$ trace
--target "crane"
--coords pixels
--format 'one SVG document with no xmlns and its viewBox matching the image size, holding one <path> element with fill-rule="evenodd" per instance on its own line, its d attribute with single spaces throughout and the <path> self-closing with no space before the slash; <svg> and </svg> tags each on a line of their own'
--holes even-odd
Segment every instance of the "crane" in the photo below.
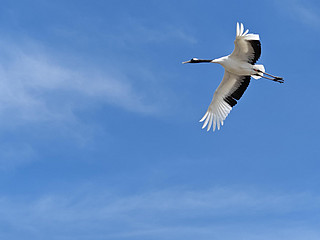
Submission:
<svg viewBox="0 0 320 240">
<path fill-rule="evenodd" d="M 251 77 L 255 79 L 263 78 L 280 83 L 284 83 L 283 77 L 278 77 L 265 72 L 264 66 L 259 64 L 255 64 L 261 54 L 261 46 L 260 39 L 258 34 L 249 34 L 249 28 L 245 32 L 242 22 L 241 24 L 237 23 L 236 28 L 236 38 L 234 42 L 235 46 L 234 50 L 230 55 L 211 60 L 192 58 L 191 60 L 183 62 L 183 64 L 188 63 L 199 63 L 203 62 L 212 63 L 217 63 L 223 66 L 225 70 L 223 79 L 214 94 L 211 102 L 205 114 L 200 122 L 204 121 L 202 129 L 206 127 L 208 132 L 212 126 L 214 132 L 216 128 L 219 130 L 227 116 L 248 87 Z"/>
</svg>

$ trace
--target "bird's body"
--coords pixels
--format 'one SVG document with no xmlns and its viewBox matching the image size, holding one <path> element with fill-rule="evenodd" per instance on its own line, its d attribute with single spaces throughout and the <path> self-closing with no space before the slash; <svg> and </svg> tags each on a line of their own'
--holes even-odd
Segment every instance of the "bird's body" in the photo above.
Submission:
<svg viewBox="0 0 320 240">
<path fill-rule="evenodd" d="M 252 75 L 256 73 L 253 70 L 253 65 L 249 63 L 238 59 L 229 55 L 229 56 L 222 57 L 211 61 L 213 62 L 211 63 L 218 63 L 224 67 L 228 72 L 238 75 Z"/>
<path fill-rule="evenodd" d="M 237 22 L 236 40 L 234 41 L 235 47 L 234 51 L 230 55 L 216 59 L 210 60 L 203 60 L 195 58 L 183 63 L 198 63 L 202 62 L 219 63 L 225 68 L 225 73 L 222 81 L 216 90 L 206 113 L 200 121 L 200 122 L 204 121 L 203 128 L 207 127 L 207 131 L 209 131 L 212 125 L 213 131 L 217 128 L 220 129 L 220 127 L 232 108 L 242 96 L 249 84 L 251 77 L 258 79 L 262 77 L 278 82 L 283 83 L 283 79 L 264 72 L 266 71 L 263 65 L 255 65 L 261 54 L 261 46 L 260 39 L 258 34 L 248 34 L 249 29 L 244 32 L 243 24 L 239 25 Z M 272 77 L 272 78 L 262 75 L 265 74 Z"/>
</svg>

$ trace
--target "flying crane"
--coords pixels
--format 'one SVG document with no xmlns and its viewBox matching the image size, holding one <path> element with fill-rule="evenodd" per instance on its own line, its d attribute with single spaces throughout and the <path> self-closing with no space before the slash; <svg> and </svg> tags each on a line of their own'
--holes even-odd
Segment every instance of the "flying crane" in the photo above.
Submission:
<svg viewBox="0 0 320 240">
<path fill-rule="evenodd" d="M 200 122 L 204 121 L 202 129 L 206 127 L 208 132 L 212 126 L 214 132 L 216 128 L 219 130 L 232 108 L 242 96 L 249 84 L 251 76 L 255 79 L 263 78 L 282 83 L 284 82 L 283 78 L 275 76 L 265 72 L 264 66 L 259 64 L 255 64 L 261 54 L 261 46 L 260 39 L 258 34 L 248 34 L 249 30 L 244 31 L 244 27 L 242 23 L 241 24 L 237 23 L 236 30 L 236 38 L 234 42 L 235 46 L 234 51 L 229 55 L 217 59 L 209 60 L 193 58 L 190 60 L 182 63 L 199 63 L 203 62 L 214 63 L 218 63 L 224 67 L 225 71 L 223 79 L 214 94 L 211 102 L 205 114 Z"/>
</svg>

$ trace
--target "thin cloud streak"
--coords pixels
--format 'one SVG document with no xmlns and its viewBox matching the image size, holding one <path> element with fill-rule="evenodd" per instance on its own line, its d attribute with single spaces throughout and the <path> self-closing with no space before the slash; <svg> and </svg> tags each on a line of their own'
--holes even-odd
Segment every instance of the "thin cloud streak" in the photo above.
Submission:
<svg viewBox="0 0 320 240">
<path fill-rule="evenodd" d="M 293 5 L 293 10 L 299 18 L 301 22 L 302 22 L 311 26 L 315 27 L 319 27 L 320 25 L 320 16 L 319 14 L 314 8 L 306 7 L 304 3 L 295 3 L 297 4 Z"/>
<path fill-rule="evenodd" d="M 29 121 L 64 120 L 74 117 L 73 110 L 77 108 L 84 108 L 92 103 L 108 104 L 120 107 L 126 110 L 139 113 L 152 114 L 156 112 L 159 108 L 152 103 L 151 97 L 134 89 L 129 79 L 122 75 L 121 78 L 112 76 L 105 72 L 98 69 L 94 70 L 76 69 L 65 67 L 63 63 L 56 63 L 56 59 L 45 52 L 38 49 L 25 49 L 7 44 L 2 44 L 1 52 L 4 53 L 0 59 L 0 76 L 2 80 L 0 84 L 0 117 L 10 119 L 14 118 L 18 121 Z"/>
<path fill-rule="evenodd" d="M 159 43 L 169 43 L 173 41 L 178 41 L 190 44 L 194 44 L 197 43 L 197 39 L 183 27 L 177 25 L 173 25 L 165 24 L 160 27 L 157 25 L 151 27 L 144 24 L 136 18 L 132 17 L 127 17 L 127 20 L 123 22 L 121 26 L 118 26 L 119 31 L 113 31 L 106 36 L 105 37 L 107 42 L 112 43 L 112 46 L 120 44 L 122 46 L 132 47 L 132 44 L 143 44 L 150 43 L 154 44 Z"/>
<path fill-rule="evenodd" d="M 311 3 L 307 2 L 302 2 L 298 0 L 290 1 L 284 0 L 286 1 L 275 1 L 275 3 L 278 7 L 278 9 L 286 9 L 288 14 L 294 19 L 299 21 L 300 22 L 313 28 L 318 30 L 320 25 L 320 19 L 319 8 Z"/>
<path fill-rule="evenodd" d="M 71 233 L 77 232 L 84 239 L 100 238 L 105 239 L 137 239 L 142 237 L 157 239 L 183 239 L 203 238 L 225 236 L 224 239 L 231 239 L 238 235 L 248 239 L 281 239 L 281 237 L 294 237 L 291 239 L 301 239 L 304 234 L 309 235 L 313 239 L 320 234 L 317 227 L 309 224 L 307 219 L 303 219 L 303 212 L 308 211 L 312 212 L 320 210 L 319 196 L 305 193 L 291 194 L 284 194 L 266 193 L 255 191 L 236 190 L 231 188 L 216 188 L 205 191 L 194 191 L 179 189 L 167 189 L 160 191 L 139 194 L 132 196 L 119 196 L 103 191 L 97 191 L 73 192 L 69 194 L 49 194 L 33 199 L 16 200 L 6 197 L 2 197 L 0 211 L 0 220 L 14 230 L 19 229 L 20 233 L 29 235 L 42 236 L 46 234 L 57 234 L 65 239 L 72 239 Z M 284 216 L 289 216 L 299 212 L 299 219 L 281 220 Z M 256 216 L 269 216 L 261 222 L 256 222 Z M 251 232 L 246 232 L 249 228 Z"/>
</svg>

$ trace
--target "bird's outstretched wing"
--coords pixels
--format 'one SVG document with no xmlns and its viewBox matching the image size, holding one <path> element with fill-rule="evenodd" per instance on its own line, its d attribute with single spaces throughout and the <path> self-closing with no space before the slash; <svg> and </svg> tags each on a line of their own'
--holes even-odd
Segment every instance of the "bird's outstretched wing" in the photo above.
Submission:
<svg viewBox="0 0 320 240">
<path fill-rule="evenodd" d="M 251 64 L 255 64 L 255 63 L 259 58 L 261 54 L 261 46 L 260 39 L 258 34 L 248 34 L 249 30 L 248 28 L 244 33 L 244 27 L 242 23 L 241 24 L 237 23 L 236 36 L 236 38 L 234 42 L 235 46 L 235 48 L 230 57 L 236 58 L 240 60 L 245 61 Z"/>
<path fill-rule="evenodd" d="M 222 81 L 214 93 L 213 98 L 210 104 L 206 113 L 200 121 L 201 122 L 205 121 L 202 128 L 205 128 L 207 125 L 207 131 L 209 131 L 212 126 L 214 132 L 217 126 L 218 130 L 219 130 L 227 116 L 230 112 L 233 106 L 237 104 L 237 100 L 239 100 L 247 88 L 249 84 L 250 80 L 250 76 L 241 76 L 233 74 L 225 70 L 224 76 Z"/>
</svg>

